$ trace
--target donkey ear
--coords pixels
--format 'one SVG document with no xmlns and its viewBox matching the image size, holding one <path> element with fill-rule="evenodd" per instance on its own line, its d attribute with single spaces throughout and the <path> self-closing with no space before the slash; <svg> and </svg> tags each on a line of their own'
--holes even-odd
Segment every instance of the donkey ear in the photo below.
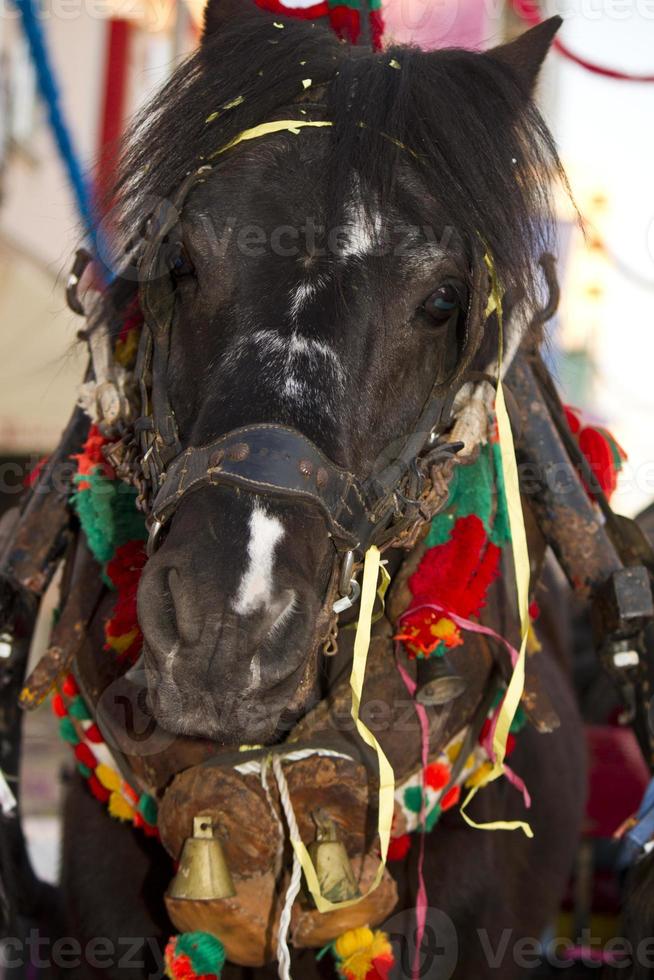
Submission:
<svg viewBox="0 0 654 980">
<path fill-rule="evenodd" d="M 265 19 L 267 14 L 258 7 L 254 0 L 208 0 L 204 12 L 204 23 L 203 38 L 219 33 L 224 28 L 236 23 L 240 20 Z M 272 19 L 269 14 L 267 18 Z"/>
<path fill-rule="evenodd" d="M 488 56 L 510 68 L 520 85 L 528 96 L 532 93 L 541 67 L 556 33 L 562 24 L 562 18 L 558 16 L 552 16 L 536 26 L 528 30 L 515 40 L 492 49 L 487 52 Z"/>
</svg>

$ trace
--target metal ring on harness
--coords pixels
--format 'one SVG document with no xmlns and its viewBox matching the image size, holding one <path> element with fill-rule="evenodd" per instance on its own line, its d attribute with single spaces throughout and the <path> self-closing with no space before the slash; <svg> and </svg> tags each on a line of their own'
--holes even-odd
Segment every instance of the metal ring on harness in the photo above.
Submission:
<svg viewBox="0 0 654 980">
<path fill-rule="evenodd" d="M 361 588 L 357 580 L 353 578 L 350 581 L 350 590 L 348 595 L 342 597 L 335 601 L 332 608 L 334 613 L 339 614 L 351 608 L 359 599 L 361 592 Z"/>
</svg>

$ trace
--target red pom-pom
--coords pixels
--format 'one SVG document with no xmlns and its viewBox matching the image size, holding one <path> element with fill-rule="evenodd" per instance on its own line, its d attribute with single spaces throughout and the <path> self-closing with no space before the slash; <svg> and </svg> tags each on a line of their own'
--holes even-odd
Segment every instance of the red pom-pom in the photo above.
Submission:
<svg viewBox="0 0 654 980">
<path fill-rule="evenodd" d="M 198 977 L 193 968 L 190 958 L 186 955 L 177 955 L 175 941 L 171 940 L 167 947 L 165 952 L 166 974 L 172 980 L 198 980 Z"/>
<path fill-rule="evenodd" d="M 576 409 L 570 406 L 564 406 L 564 410 L 567 422 L 570 429 L 573 434 L 576 435 L 580 432 L 582 425 L 579 410 Z"/>
<path fill-rule="evenodd" d="M 459 785 L 453 787 L 441 798 L 440 803 L 441 810 L 444 812 L 455 806 L 459 802 L 461 791 L 461 789 Z"/>
<path fill-rule="evenodd" d="M 88 746 L 81 741 L 74 749 L 75 755 L 79 762 L 91 769 L 95 769 L 97 765 L 97 760 L 95 756 Z"/>
<path fill-rule="evenodd" d="M 332 28 L 340 39 L 355 44 L 360 34 L 360 21 L 359 10 L 344 5 L 335 7 L 329 9 L 329 18 Z"/>
<path fill-rule="evenodd" d="M 432 789 L 437 791 L 442 789 L 448 784 L 450 777 L 450 769 L 447 764 L 439 762 L 434 762 L 427 766 L 424 773 L 424 780 L 426 785 Z"/>
<path fill-rule="evenodd" d="M 529 615 L 532 621 L 537 620 L 541 614 L 541 610 L 539 605 L 535 600 L 530 603 L 529 608 Z"/>
<path fill-rule="evenodd" d="M 479 737 L 479 744 L 483 745 L 490 733 L 492 723 L 492 719 L 488 718 L 484 722 Z M 507 739 L 506 748 L 506 757 L 515 749 L 516 740 L 515 735 L 509 734 Z"/>
<path fill-rule="evenodd" d="M 382 43 L 385 25 L 381 9 L 370 11 L 369 18 L 371 33 L 371 41 L 373 50 L 380 51 L 382 47 Z"/>
<path fill-rule="evenodd" d="M 94 796 L 101 802 L 106 803 L 109 799 L 110 795 L 110 791 L 100 783 L 96 776 L 93 774 L 87 779 L 87 783 Z"/>
<path fill-rule="evenodd" d="M 410 849 L 411 843 L 411 838 L 409 834 L 403 834 L 403 835 L 390 839 L 387 857 L 389 861 L 401 860 L 405 858 Z"/>
<path fill-rule="evenodd" d="M 611 496 L 617 486 L 617 471 L 612 449 L 608 440 L 600 430 L 588 426 L 582 430 L 578 438 L 579 447 L 586 457 L 596 480 L 600 487 L 607 497 Z"/>
<path fill-rule="evenodd" d="M 52 697 L 52 709 L 54 713 L 57 717 L 62 718 L 67 715 L 67 710 L 61 694 L 57 693 Z"/>
<path fill-rule="evenodd" d="M 257 5 L 263 9 L 273 13 L 308 20 L 318 19 L 327 16 L 328 12 L 328 5 L 326 1 L 322 2 L 317 2 L 306 8 L 298 7 L 291 7 L 287 6 L 279 0 L 256 0 Z"/>
<path fill-rule="evenodd" d="M 65 679 L 62 685 L 62 690 L 65 695 L 72 698 L 76 696 L 79 692 L 79 688 L 73 674 L 68 674 Z"/>
<path fill-rule="evenodd" d="M 482 726 L 478 739 L 479 744 L 483 745 L 488 736 L 490 732 L 492 723 L 492 719 L 486 718 Z"/>
<path fill-rule="evenodd" d="M 103 737 L 96 723 L 92 723 L 89 727 L 85 729 L 84 736 L 87 740 L 95 744 L 102 744 L 104 741 Z"/>
</svg>

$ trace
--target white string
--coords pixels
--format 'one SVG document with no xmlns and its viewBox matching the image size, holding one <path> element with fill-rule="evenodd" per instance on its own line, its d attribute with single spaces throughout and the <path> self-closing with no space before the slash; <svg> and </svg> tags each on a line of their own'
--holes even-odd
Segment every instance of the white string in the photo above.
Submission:
<svg viewBox="0 0 654 980">
<path fill-rule="evenodd" d="M 277 942 L 278 975 L 281 980 L 292 980 L 290 970 L 290 953 L 288 945 L 288 935 L 290 924 L 292 908 L 301 886 L 302 874 L 300 863 L 294 852 L 292 872 L 280 918 Z M 272 766 L 279 790 L 280 799 L 288 827 L 291 840 L 300 840 L 299 830 L 295 816 L 285 776 L 283 772 L 281 758 L 275 754 L 272 759 Z"/>
<path fill-rule="evenodd" d="M 297 762 L 315 755 L 323 757 L 330 757 L 346 759 L 352 761 L 352 757 L 345 753 L 323 748 L 305 748 L 286 753 L 282 756 L 286 762 Z M 242 775 L 258 775 L 262 770 L 263 765 L 267 764 L 266 758 L 262 759 L 255 759 L 233 766 L 234 770 Z"/>
<path fill-rule="evenodd" d="M 285 833 L 283 824 L 278 814 L 277 808 L 274 804 L 268 783 L 268 770 L 271 760 L 271 756 L 269 755 L 261 762 L 260 771 L 261 784 L 264 790 L 273 817 L 277 825 L 279 834 L 275 866 L 275 876 L 277 879 L 282 869 L 284 852 Z"/>
</svg>

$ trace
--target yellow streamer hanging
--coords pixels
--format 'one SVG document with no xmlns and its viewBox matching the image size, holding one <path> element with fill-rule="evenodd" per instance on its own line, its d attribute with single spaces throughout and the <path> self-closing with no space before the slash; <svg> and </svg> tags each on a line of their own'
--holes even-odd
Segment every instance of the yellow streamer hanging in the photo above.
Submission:
<svg viewBox="0 0 654 980">
<path fill-rule="evenodd" d="M 394 772 L 378 740 L 359 717 L 362 693 L 371 633 L 372 618 L 380 566 L 380 551 L 373 545 L 367 552 L 365 557 L 360 604 L 360 613 L 354 647 L 350 684 L 352 692 L 351 715 L 359 735 L 377 754 L 379 773 L 378 830 L 380 842 L 380 863 L 373 881 L 366 895 L 371 894 L 380 884 L 385 870 L 393 816 L 395 783 Z M 293 839 L 292 844 L 305 876 L 309 890 L 319 911 L 323 913 L 356 905 L 365 896 L 340 902 L 331 902 L 322 896 L 316 872 L 307 849 L 302 841 Z"/>
<path fill-rule="evenodd" d="M 491 292 L 485 314 L 487 318 L 495 311 L 498 322 L 498 376 L 495 406 L 499 436 L 500 452 L 512 545 L 521 632 L 519 656 L 504 697 L 495 730 L 493 741 L 495 761 L 484 780 L 470 790 L 461 808 L 461 814 L 466 822 L 475 829 L 498 830 L 522 830 L 528 838 L 534 837 L 530 825 L 524 821 L 493 821 L 486 823 L 476 823 L 465 811 L 479 789 L 503 775 L 508 735 L 524 691 L 526 650 L 530 624 L 529 607 L 530 568 L 526 532 L 520 494 L 519 482 L 512 429 L 506 406 L 502 382 L 503 336 L 503 316 L 501 292 L 492 258 L 486 253 L 485 260 L 491 278 Z"/>
</svg>

